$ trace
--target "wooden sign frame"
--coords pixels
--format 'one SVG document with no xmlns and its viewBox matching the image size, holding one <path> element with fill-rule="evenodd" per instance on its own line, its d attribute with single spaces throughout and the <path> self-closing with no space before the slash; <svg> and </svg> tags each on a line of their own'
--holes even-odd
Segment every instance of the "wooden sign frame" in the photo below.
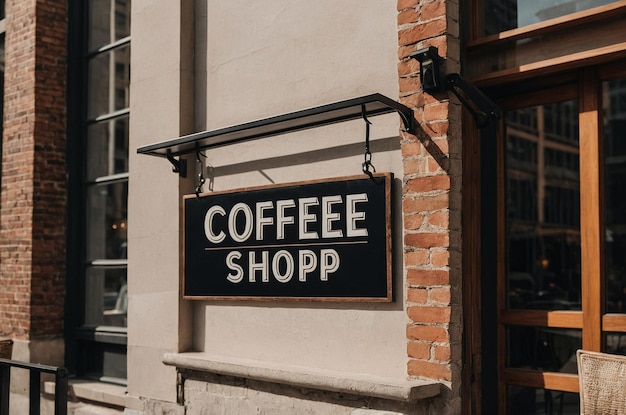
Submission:
<svg viewBox="0 0 626 415">
<path fill-rule="evenodd" d="M 392 173 L 376 173 L 373 180 L 366 176 L 355 176 L 255 187 L 208 193 L 185 195 L 183 199 L 183 298 L 193 300 L 315 301 L 334 302 L 393 302 L 391 243 L 391 185 L 393 178 Z"/>
</svg>

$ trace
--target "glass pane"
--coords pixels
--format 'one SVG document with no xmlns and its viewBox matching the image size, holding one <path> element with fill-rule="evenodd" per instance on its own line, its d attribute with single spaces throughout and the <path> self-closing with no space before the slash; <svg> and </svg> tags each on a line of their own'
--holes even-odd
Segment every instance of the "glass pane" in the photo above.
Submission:
<svg viewBox="0 0 626 415">
<path fill-rule="evenodd" d="M 534 63 L 562 58 L 568 60 L 568 56 L 587 52 L 605 47 L 610 47 L 615 44 L 626 41 L 626 33 L 624 29 L 624 16 L 620 15 L 610 16 L 597 21 L 585 22 L 585 30 L 573 31 L 569 28 L 562 29 L 551 32 L 535 34 L 531 32 L 528 36 L 520 39 L 514 38 L 496 47 L 476 47 L 468 49 L 467 64 L 464 68 L 468 77 L 476 76 L 480 77 L 484 76 L 489 72 L 518 68 Z"/>
<path fill-rule="evenodd" d="M 127 371 L 127 356 L 126 345 L 114 344 L 102 342 L 88 341 L 81 341 L 78 358 L 80 370 L 78 374 L 81 379 L 92 379 L 96 381 L 124 385 L 126 385 Z"/>
<path fill-rule="evenodd" d="M 564 0 L 510 0 L 506 1 L 498 0 L 484 0 L 482 3 L 482 9 L 484 24 L 484 35 L 494 34 L 563 16 L 614 2 L 616 0 L 574 0 L 570 1 Z"/>
<path fill-rule="evenodd" d="M 568 329 L 540 327 L 512 326 L 507 329 L 507 367 L 514 368 L 566 373 L 577 374 L 576 350 L 582 347 L 582 331 L 578 329 Z"/>
<path fill-rule="evenodd" d="M 129 135 L 128 124 L 128 117 L 125 117 L 103 122 L 93 124 L 88 127 L 87 156 L 87 179 L 91 181 L 99 177 L 128 172 L 128 139 Z"/>
<path fill-rule="evenodd" d="M 109 269 L 92 267 L 87 270 L 86 279 L 85 308 L 85 324 L 101 326 L 101 325 L 123 327 L 127 327 L 127 310 L 128 306 L 127 285 L 127 272 L 126 267 L 115 268 Z"/>
<path fill-rule="evenodd" d="M 5 10 L 6 0 L 1 0 L 0 3 L 0 19 L 4 19 L 6 16 Z"/>
<path fill-rule="evenodd" d="M 626 332 L 610 332 L 605 334 L 605 352 L 615 354 L 626 355 Z"/>
<path fill-rule="evenodd" d="M 130 0 L 91 0 L 89 3 L 89 50 L 94 51 L 101 47 L 115 42 L 130 35 Z"/>
<path fill-rule="evenodd" d="M 508 307 L 518 309 L 580 310 L 580 226 L 578 120 L 578 108 L 575 100 L 509 111 L 506 116 L 506 195 L 507 281 Z"/>
<path fill-rule="evenodd" d="M 89 186 L 87 200 L 87 252 L 88 260 L 107 259 L 127 259 L 127 201 L 128 183 L 124 181 L 108 184 L 98 184 Z"/>
<path fill-rule="evenodd" d="M 545 414 L 580 415 L 579 394 L 543 389 L 537 389 L 510 385 L 507 391 L 508 396 L 507 409 L 507 414 L 514 415 L 541 415 Z"/>
<path fill-rule="evenodd" d="M 129 103 L 130 59 L 130 47 L 126 46 L 104 53 L 100 54 L 90 60 L 88 67 L 88 118 L 92 119 L 98 116 L 111 113 L 115 111 L 127 108 Z"/>
<path fill-rule="evenodd" d="M 626 254 L 626 216 L 626 192 L 624 192 L 624 183 L 626 183 L 626 140 L 624 134 L 626 130 L 626 79 L 621 79 L 603 83 L 604 138 L 605 148 L 604 170 L 605 182 L 604 190 L 605 216 L 605 233 L 606 307 L 607 312 L 626 313 Z"/>
</svg>

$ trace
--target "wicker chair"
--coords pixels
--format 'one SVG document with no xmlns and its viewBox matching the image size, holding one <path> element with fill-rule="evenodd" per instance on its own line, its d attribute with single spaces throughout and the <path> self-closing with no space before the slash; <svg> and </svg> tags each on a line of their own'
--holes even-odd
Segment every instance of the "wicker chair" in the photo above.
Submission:
<svg viewBox="0 0 626 415">
<path fill-rule="evenodd" d="M 577 356 L 580 391 L 580 415 L 626 415 L 626 356 L 617 355 L 581 350 L 577 350 Z"/>
</svg>

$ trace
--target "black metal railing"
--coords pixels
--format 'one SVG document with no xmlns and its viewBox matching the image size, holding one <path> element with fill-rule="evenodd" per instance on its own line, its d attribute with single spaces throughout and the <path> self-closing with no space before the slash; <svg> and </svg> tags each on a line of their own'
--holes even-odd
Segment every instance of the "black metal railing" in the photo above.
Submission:
<svg viewBox="0 0 626 415">
<path fill-rule="evenodd" d="M 40 414 L 41 387 L 41 373 L 49 373 L 55 375 L 55 415 L 67 415 L 68 377 L 68 372 L 66 368 L 35 364 L 5 359 L 0 359 L 0 415 L 9 415 L 10 382 L 11 368 L 19 368 L 28 370 L 30 379 L 29 396 L 29 415 L 36 415 Z"/>
</svg>

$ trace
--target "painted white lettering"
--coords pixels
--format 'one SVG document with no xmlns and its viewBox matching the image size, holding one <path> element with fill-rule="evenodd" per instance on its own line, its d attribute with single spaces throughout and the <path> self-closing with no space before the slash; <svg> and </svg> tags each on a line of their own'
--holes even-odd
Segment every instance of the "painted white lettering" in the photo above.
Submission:
<svg viewBox="0 0 626 415">
<path fill-rule="evenodd" d="M 339 203 L 342 203 L 342 199 L 340 195 L 334 195 L 332 196 L 326 196 L 322 197 L 322 238 L 338 238 L 343 236 L 343 233 L 341 229 L 333 229 L 333 222 L 340 220 L 340 213 L 336 212 L 332 212 L 332 206 Z"/>
<path fill-rule="evenodd" d="M 313 271 L 317 268 L 317 256 L 313 251 L 309 250 L 300 250 L 298 255 L 299 269 L 299 282 L 306 282 L 307 278 L 307 274 L 311 273 Z"/>
<path fill-rule="evenodd" d="M 365 211 L 358 211 L 356 205 L 368 201 L 368 197 L 366 193 L 361 193 L 359 194 L 350 194 L 346 196 L 346 237 L 354 237 L 367 236 L 368 232 L 367 228 L 357 228 L 357 222 L 365 220 Z"/>
<path fill-rule="evenodd" d="M 228 253 L 226 258 L 226 262 L 229 269 L 236 273 L 228 273 L 227 280 L 233 283 L 238 283 L 242 281 L 244 276 L 244 271 L 242 267 L 234 261 L 241 259 L 242 255 L 239 251 L 232 251 Z"/>
<path fill-rule="evenodd" d="M 362 204 L 368 202 L 368 193 L 346 194 L 344 207 L 344 195 L 328 195 L 321 197 L 305 197 L 297 199 L 289 199 L 273 201 L 258 201 L 253 207 L 240 201 L 227 212 L 222 206 L 216 205 L 209 208 L 204 219 L 204 230 L 206 238 L 213 244 L 223 243 L 228 235 L 235 243 L 242 243 L 248 241 L 253 235 L 257 241 L 264 241 L 269 233 L 276 232 L 276 240 L 284 240 L 290 225 L 297 225 L 298 233 L 298 239 L 302 241 L 307 240 L 341 238 L 346 237 L 351 238 L 368 236 L 368 230 L 365 224 L 367 210 Z M 227 228 L 219 229 L 217 216 L 227 217 Z M 288 213 L 288 209 L 294 209 L 293 213 Z"/>
<path fill-rule="evenodd" d="M 292 256 L 288 251 L 284 250 L 279 250 L 274 256 L 272 260 L 272 269 L 273 275 L 278 282 L 285 283 L 289 282 L 293 276 L 295 266 L 294 265 L 294 260 Z M 284 273 L 280 273 L 280 265 L 281 259 L 284 259 L 285 267 Z"/>
<path fill-rule="evenodd" d="M 289 199 L 287 200 L 278 200 L 276 203 L 276 238 L 279 240 L 285 239 L 285 225 L 290 225 L 295 223 L 295 218 L 292 216 L 286 216 L 285 210 L 289 208 L 294 208 L 296 205 L 294 199 Z"/>
<path fill-rule="evenodd" d="M 331 249 L 321 249 L 319 255 L 312 250 L 302 249 L 297 253 L 286 250 L 279 250 L 270 258 L 270 251 L 250 251 L 247 255 L 237 251 L 230 251 L 226 257 L 226 265 L 231 272 L 225 276 L 230 283 L 240 283 L 246 279 L 250 283 L 262 282 L 267 284 L 272 277 L 280 283 L 287 283 L 293 280 L 296 270 L 298 270 L 298 281 L 305 283 L 313 276 L 319 276 L 320 281 L 329 281 L 329 275 L 339 270 L 341 261 L 338 251 Z"/>
<path fill-rule="evenodd" d="M 204 226 L 206 238 L 212 243 L 217 244 L 223 241 L 226 237 L 225 233 L 221 231 L 217 234 L 213 231 L 213 217 L 217 214 L 223 216 L 227 215 L 225 211 L 222 207 L 218 205 L 213 205 L 207 212 L 205 216 Z"/>
<path fill-rule="evenodd" d="M 251 236 L 253 229 L 253 213 L 250 207 L 244 203 L 236 203 L 230 211 L 228 219 L 228 223 L 229 233 L 232 239 L 236 242 L 244 242 Z M 239 212 L 242 212 L 244 216 L 244 225 L 242 233 L 238 233 L 237 226 L 237 217 Z"/>
<path fill-rule="evenodd" d="M 339 255 L 337 251 L 333 249 L 322 249 L 320 252 L 321 259 L 320 264 L 320 281 L 328 281 L 328 274 L 333 273 L 339 269 L 340 263 L 340 259 Z"/>
<path fill-rule="evenodd" d="M 261 272 L 261 282 L 269 282 L 269 251 L 261 251 L 261 261 L 257 263 L 256 258 L 255 251 L 249 251 L 249 265 L 248 269 L 249 273 L 248 277 L 250 282 L 256 282 L 256 272 L 259 271 Z"/>
<path fill-rule="evenodd" d="M 269 201 L 259 202 L 256 205 L 256 240 L 259 241 L 264 239 L 263 234 L 263 227 L 269 225 L 273 225 L 274 221 L 273 217 L 265 217 L 264 214 L 265 211 L 273 208 L 273 202 Z"/>
<path fill-rule="evenodd" d="M 308 224 L 316 221 L 318 217 L 314 214 L 309 212 L 310 207 L 319 205 L 319 201 L 317 197 L 308 197 L 299 199 L 299 240 L 314 239 L 318 239 L 319 237 L 317 232 L 308 230 Z"/>
</svg>

